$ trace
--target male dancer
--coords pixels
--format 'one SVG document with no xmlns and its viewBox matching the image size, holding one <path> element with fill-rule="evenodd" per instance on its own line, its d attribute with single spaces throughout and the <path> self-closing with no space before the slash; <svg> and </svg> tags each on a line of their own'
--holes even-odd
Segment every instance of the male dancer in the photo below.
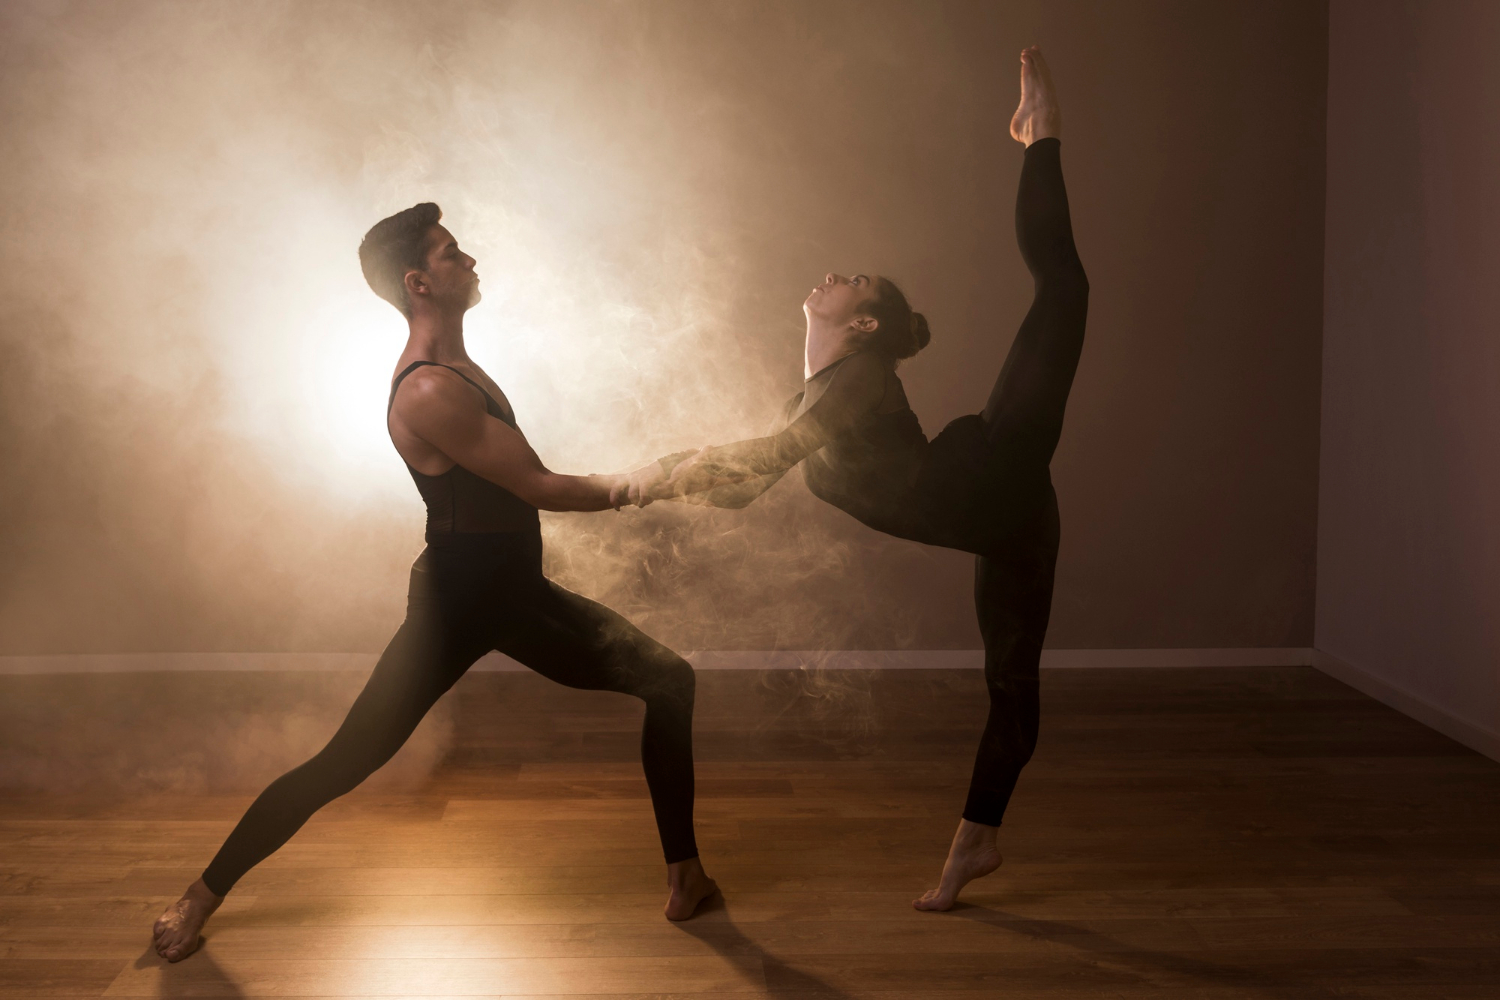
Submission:
<svg viewBox="0 0 1500 1000">
<path fill-rule="evenodd" d="M 542 575 L 538 509 L 596 511 L 611 508 L 611 493 L 626 477 L 560 475 L 545 468 L 519 429 L 504 393 L 465 353 L 462 317 L 480 298 L 474 259 L 460 250 L 435 204 L 425 202 L 383 220 L 371 229 L 360 246 L 361 267 L 372 289 L 406 315 L 409 339 L 396 367 L 388 409 L 388 429 L 427 506 L 426 548 L 411 570 L 408 614 L 340 728 L 318 755 L 274 781 L 254 802 L 201 877 L 155 922 L 155 950 L 168 961 L 179 961 L 197 949 L 203 924 L 242 875 L 281 846 L 324 804 L 348 792 L 393 756 L 433 704 L 486 652 L 497 649 L 549 678 L 574 688 L 622 691 L 646 701 L 641 757 L 668 869 L 667 919 L 684 920 L 717 889 L 699 861 L 692 820 L 694 785 L 691 738 L 695 675 L 687 662 L 612 611 L 554 584 Z"/>
</svg>

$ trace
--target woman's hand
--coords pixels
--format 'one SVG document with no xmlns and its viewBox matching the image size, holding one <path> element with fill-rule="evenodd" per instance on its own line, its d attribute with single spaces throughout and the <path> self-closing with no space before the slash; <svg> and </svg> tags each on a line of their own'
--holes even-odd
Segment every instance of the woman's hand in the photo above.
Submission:
<svg viewBox="0 0 1500 1000">
<path fill-rule="evenodd" d="M 711 450 L 711 446 L 706 446 L 675 465 L 669 478 L 663 483 L 664 495 L 677 495 L 683 492 L 688 492 L 680 489 L 681 485 L 696 476 L 701 476 L 703 470 L 708 463 L 708 454 Z"/>
<path fill-rule="evenodd" d="M 687 491 L 682 489 L 683 484 L 694 478 L 702 478 L 705 470 L 713 468 L 706 455 L 712 448 L 705 447 L 674 463 L 670 477 L 665 469 L 666 459 L 651 463 L 620 477 L 610 491 L 610 504 L 617 510 L 627 505 L 644 507 L 657 500 L 677 498 Z"/>
</svg>

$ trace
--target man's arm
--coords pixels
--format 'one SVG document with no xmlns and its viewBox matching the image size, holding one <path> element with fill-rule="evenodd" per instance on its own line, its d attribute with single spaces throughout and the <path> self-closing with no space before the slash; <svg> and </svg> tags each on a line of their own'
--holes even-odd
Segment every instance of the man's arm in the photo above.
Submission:
<svg viewBox="0 0 1500 1000">
<path fill-rule="evenodd" d="M 413 373 L 399 387 L 393 409 L 405 428 L 463 468 L 512 492 L 523 501 L 541 509 L 556 511 L 596 511 L 611 508 L 611 489 L 625 477 L 617 476 L 575 476 L 553 473 L 545 467 L 523 436 L 507 424 L 487 414 L 481 395 L 454 372 L 430 366 Z"/>
</svg>

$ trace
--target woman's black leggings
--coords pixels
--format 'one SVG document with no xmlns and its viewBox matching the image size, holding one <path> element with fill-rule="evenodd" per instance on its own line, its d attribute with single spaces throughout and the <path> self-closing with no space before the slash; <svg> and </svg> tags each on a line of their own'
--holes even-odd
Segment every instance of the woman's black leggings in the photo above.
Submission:
<svg viewBox="0 0 1500 1000">
<path fill-rule="evenodd" d="M 278 849 L 323 805 L 353 789 L 395 754 L 434 703 L 485 653 L 497 649 L 550 679 L 573 688 L 618 691 L 641 698 L 646 705 L 642 742 L 642 762 L 667 863 L 697 857 L 692 818 L 694 791 L 691 730 L 695 685 L 693 669 L 686 661 L 607 608 L 551 583 L 541 573 L 541 539 L 532 532 L 483 536 L 458 536 L 427 548 L 412 567 L 407 616 L 339 729 L 318 755 L 272 782 L 251 806 L 201 877 L 212 892 L 223 895 L 251 868 Z"/>
<path fill-rule="evenodd" d="M 1042 139 L 1026 148 L 1017 201 L 1017 233 L 1021 254 L 1036 283 L 1033 303 L 1017 334 L 982 416 L 998 482 L 1034 493 L 1021 505 L 1032 512 L 1018 528 L 976 559 L 976 607 L 985 649 L 985 676 L 991 702 L 988 720 L 979 747 L 963 818 L 986 825 L 999 825 L 1020 773 L 1036 748 L 1039 720 L 1039 661 L 1049 617 L 1059 538 L 1058 509 L 1047 470 L 1060 436 L 1066 403 L 1083 346 L 1089 287 L 1074 244 L 1057 139 Z"/>
</svg>

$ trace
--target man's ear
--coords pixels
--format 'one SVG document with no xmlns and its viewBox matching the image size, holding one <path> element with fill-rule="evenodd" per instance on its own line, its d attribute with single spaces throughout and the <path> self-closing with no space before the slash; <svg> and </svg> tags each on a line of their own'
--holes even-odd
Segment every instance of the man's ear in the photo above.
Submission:
<svg viewBox="0 0 1500 1000">
<path fill-rule="evenodd" d="M 410 270 L 403 275 L 403 283 L 409 298 L 417 295 L 430 293 L 430 289 L 425 273 L 419 270 Z"/>
<path fill-rule="evenodd" d="M 878 321 L 872 317 L 868 316 L 856 316 L 850 324 L 853 328 L 862 333 L 873 333 L 878 327 Z"/>
</svg>

